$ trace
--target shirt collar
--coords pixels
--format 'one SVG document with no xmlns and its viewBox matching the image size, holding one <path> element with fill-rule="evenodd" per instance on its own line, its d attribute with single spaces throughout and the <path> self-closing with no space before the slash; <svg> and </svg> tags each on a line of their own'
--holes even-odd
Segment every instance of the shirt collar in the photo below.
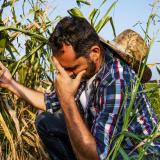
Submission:
<svg viewBox="0 0 160 160">
<path fill-rule="evenodd" d="M 92 81 L 96 84 L 102 80 L 108 73 L 109 75 L 110 69 L 110 67 L 113 63 L 113 59 L 114 61 L 113 55 L 110 50 L 106 48 L 104 54 L 103 59 L 104 57 L 102 65 L 99 70 L 96 74 L 96 76 L 94 80 Z M 87 83 L 87 81 L 85 80 L 81 80 L 80 85 L 81 90 L 82 92 L 85 87 Z"/>
<path fill-rule="evenodd" d="M 97 74 L 96 79 L 96 80 L 101 81 L 105 76 L 107 74 L 110 72 L 110 67 L 112 63 L 113 65 L 113 55 L 110 50 L 106 48 L 104 53 L 104 57 L 102 58 L 104 58 L 103 63 Z"/>
</svg>

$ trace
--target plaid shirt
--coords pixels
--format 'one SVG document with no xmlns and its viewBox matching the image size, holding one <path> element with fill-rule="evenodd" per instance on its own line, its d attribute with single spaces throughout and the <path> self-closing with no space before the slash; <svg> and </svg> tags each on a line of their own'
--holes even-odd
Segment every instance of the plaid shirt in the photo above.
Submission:
<svg viewBox="0 0 160 160">
<path fill-rule="evenodd" d="M 130 102 L 136 75 L 134 71 L 125 63 L 119 59 L 115 58 L 109 50 L 106 50 L 104 57 L 104 63 L 97 75 L 95 79 L 92 83 L 92 87 L 90 95 L 88 98 L 88 103 L 87 108 L 83 111 L 79 98 L 82 92 L 85 88 L 85 82 L 82 82 L 77 92 L 75 99 L 80 112 L 87 126 L 89 127 L 92 134 L 95 138 L 97 146 L 97 150 L 99 157 L 99 159 L 104 160 L 107 156 L 109 152 L 114 144 L 115 139 L 121 131 L 123 124 L 125 114 Z M 152 110 L 151 105 L 145 93 L 141 92 L 143 88 L 141 84 L 140 86 L 130 114 L 130 119 L 128 127 L 128 132 L 145 137 L 151 134 L 157 124 L 157 118 Z M 49 93 L 45 93 L 45 99 L 47 110 L 52 113 L 60 109 L 60 105 L 57 97 L 55 91 Z M 134 155 L 136 151 L 131 152 L 137 143 L 134 138 L 125 138 L 122 143 L 122 146 L 126 153 L 130 153 L 130 156 Z M 147 151 L 149 153 L 155 153 L 159 154 L 160 150 L 160 142 L 156 141 L 153 141 Z"/>
</svg>

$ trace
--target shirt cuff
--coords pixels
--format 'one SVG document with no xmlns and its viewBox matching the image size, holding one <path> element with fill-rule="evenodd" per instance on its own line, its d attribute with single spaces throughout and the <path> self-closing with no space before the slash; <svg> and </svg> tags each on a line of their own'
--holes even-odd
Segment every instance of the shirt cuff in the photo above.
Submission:
<svg viewBox="0 0 160 160">
<path fill-rule="evenodd" d="M 44 93 L 44 100 L 46 107 L 46 111 L 51 112 L 49 113 L 53 113 L 59 110 L 60 108 L 60 104 L 57 96 L 55 90 L 49 93 Z"/>
</svg>

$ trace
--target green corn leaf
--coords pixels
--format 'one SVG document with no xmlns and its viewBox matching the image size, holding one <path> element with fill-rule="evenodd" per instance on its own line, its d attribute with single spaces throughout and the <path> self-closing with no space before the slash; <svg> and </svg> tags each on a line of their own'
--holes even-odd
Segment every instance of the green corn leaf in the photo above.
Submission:
<svg viewBox="0 0 160 160">
<path fill-rule="evenodd" d="M 115 37 L 116 37 L 116 33 L 113 21 L 112 16 L 110 19 L 110 24 L 111 24 L 114 36 Z"/>
<path fill-rule="evenodd" d="M 125 136 L 125 137 L 129 137 L 137 140 L 140 141 L 142 140 L 140 136 L 130 132 L 123 132 Z"/>
<path fill-rule="evenodd" d="M 99 9 L 102 7 L 107 0 L 103 0 L 99 7 Z"/>
<path fill-rule="evenodd" d="M 73 8 L 67 11 L 70 15 L 81 17 L 84 17 L 83 13 L 81 12 L 79 8 L 75 7 L 76 8 Z"/>
<path fill-rule="evenodd" d="M 160 68 L 156 66 L 157 71 L 160 75 Z"/>
<path fill-rule="evenodd" d="M 33 8 L 32 10 L 31 8 L 29 11 L 29 14 L 33 14 L 34 12 Z"/>
<path fill-rule="evenodd" d="M 91 5 L 91 3 L 87 0 L 76 0 L 77 3 L 80 8 L 80 4 L 82 3 L 87 5 Z"/>
<path fill-rule="evenodd" d="M 23 83 L 24 85 L 25 81 L 28 71 L 28 69 L 25 63 L 23 63 L 21 67 L 18 71 L 19 77 L 19 81 L 22 85 Z"/>
<path fill-rule="evenodd" d="M 6 45 L 6 39 L 4 38 L 5 39 L 0 39 L 0 53 L 4 53 L 4 52 Z"/>
<path fill-rule="evenodd" d="M 96 31 L 99 32 L 100 32 L 100 31 L 103 27 L 110 19 L 111 17 L 110 18 L 109 14 L 113 8 L 113 6 L 114 8 L 117 2 L 116 0 L 109 8 L 106 13 L 101 19 L 95 27 Z"/>
<path fill-rule="evenodd" d="M 12 1 L 7 1 L 9 2 L 5 2 L 1 7 L 2 9 L 12 5 Z"/>
<path fill-rule="evenodd" d="M 78 0 L 77 3 L 78 7 L 81 7 L 81 4 Z"/>
<path fill-rule="evenodd" d="M 130 159 L 127 154 L 121 146 L 119 152 L 120 152 L 124 160 L 129 160 Z"/>
<path fill-rule="evenodd" d="M 27 30 L 21 29 L 15 27 L 9 26 L 11 27 L 6 27 L 0 26 L 0 31 L 11 30 L 20 32 L 25 34 L 29 36 L 31 36 L 45 42 L 47 42 L 47 38 L 46 38 L 43 36 L 32 32 Z"/>
<path fill-rule="evenodd" d="M 97 32 L 98 34 L 104 26 L 109 20 L 110 22 L 111 17 L 107 16 L 109 17 L 102 18 L 99 22 L 95 27 L 95 29 Z"/>
<path fill-rule="evenodd" d="M 25 17 L 25 11 L 24 11 L 26 0 L 24 0 L 22 6 L 23 17 L 24 15 Z"/>
<path fill-rule="evenodd" d="M 106 1 L 107 0 L 104 0 L 100 5 L 97 10 L 97 8 L 94 8 L 89 15 L 89 19 L 92 26 L 94 27 L 94 25 L 100 13 L 100 9 L 104 4 Z M 94 23 L 93 21 L 94 19 Z"/>
<path fill-rule="evenodd" d="M 8 45 L 7 46 L 6 50 L 10 53 L 10 57 L 11 56 L 13 60 L 16 60 L 16 58 L 14 54 L 14 53 L 18 53 L 16 54 L 20 56 L 20 54 L 14 45 L 12 43 Z"/>
<path fill-rule="evenodd" d="M 34 54 L 45 45 L 43 42 L 42 44 L 32 50 L 29 54 L 22 57 L 17 63 L 15 68 L 14 69 L 12 73 L 12 76 L 15 74 L 20 64 L 27 60 L 28 58 Z"/>
<path fill-rule="evenodd" d="M 12 8 L 12 12 L 13 18 L 15 23 L 17 23 L 17 19 L 15 11 L 14 6 Z"/>
<path fill-rule="evenodd" d="M 8 35 L 6 31 L 2 31 L 1 33 L 0 31 L 0 53 L 4 53 L 6 46 L 7 45 Z M 2 27 L 1 25 L 0 27 Z"/>
<path fill-rule="evenodd" d="M 99 9 L 94 8 L 89 15 L 90 24 L 93 26 L 94 26 L 94 22 L 93 22 L 96 15 L 100 13 Z"/>
</svg>

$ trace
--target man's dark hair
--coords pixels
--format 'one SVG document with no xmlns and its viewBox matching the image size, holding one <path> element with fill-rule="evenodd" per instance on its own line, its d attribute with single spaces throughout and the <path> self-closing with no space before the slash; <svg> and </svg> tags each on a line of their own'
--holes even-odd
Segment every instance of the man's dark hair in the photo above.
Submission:
<svg viewBox="0 0 160 160">
<path fill-rule="evenodd" d="M 56 26 L 54 30 L 49 39 L 49 44 L 52 50 L 53 54 L 53 55 L 58 53 L 57 52 L 63 47 L 63 44 L 73 45 L 72 46 L 75 52 L 77 58 L 81 56 L 88 56 L 90 52 L 90 50 L 93 45 L 97 45 L 101 48 L 101 52 L 103 51 L 101 43 L 98 35 L 94 29 L 85 18 L 78 17 L 74 16 L 70 17 L 66 17 L 61 20 Z"/>
</svg>

